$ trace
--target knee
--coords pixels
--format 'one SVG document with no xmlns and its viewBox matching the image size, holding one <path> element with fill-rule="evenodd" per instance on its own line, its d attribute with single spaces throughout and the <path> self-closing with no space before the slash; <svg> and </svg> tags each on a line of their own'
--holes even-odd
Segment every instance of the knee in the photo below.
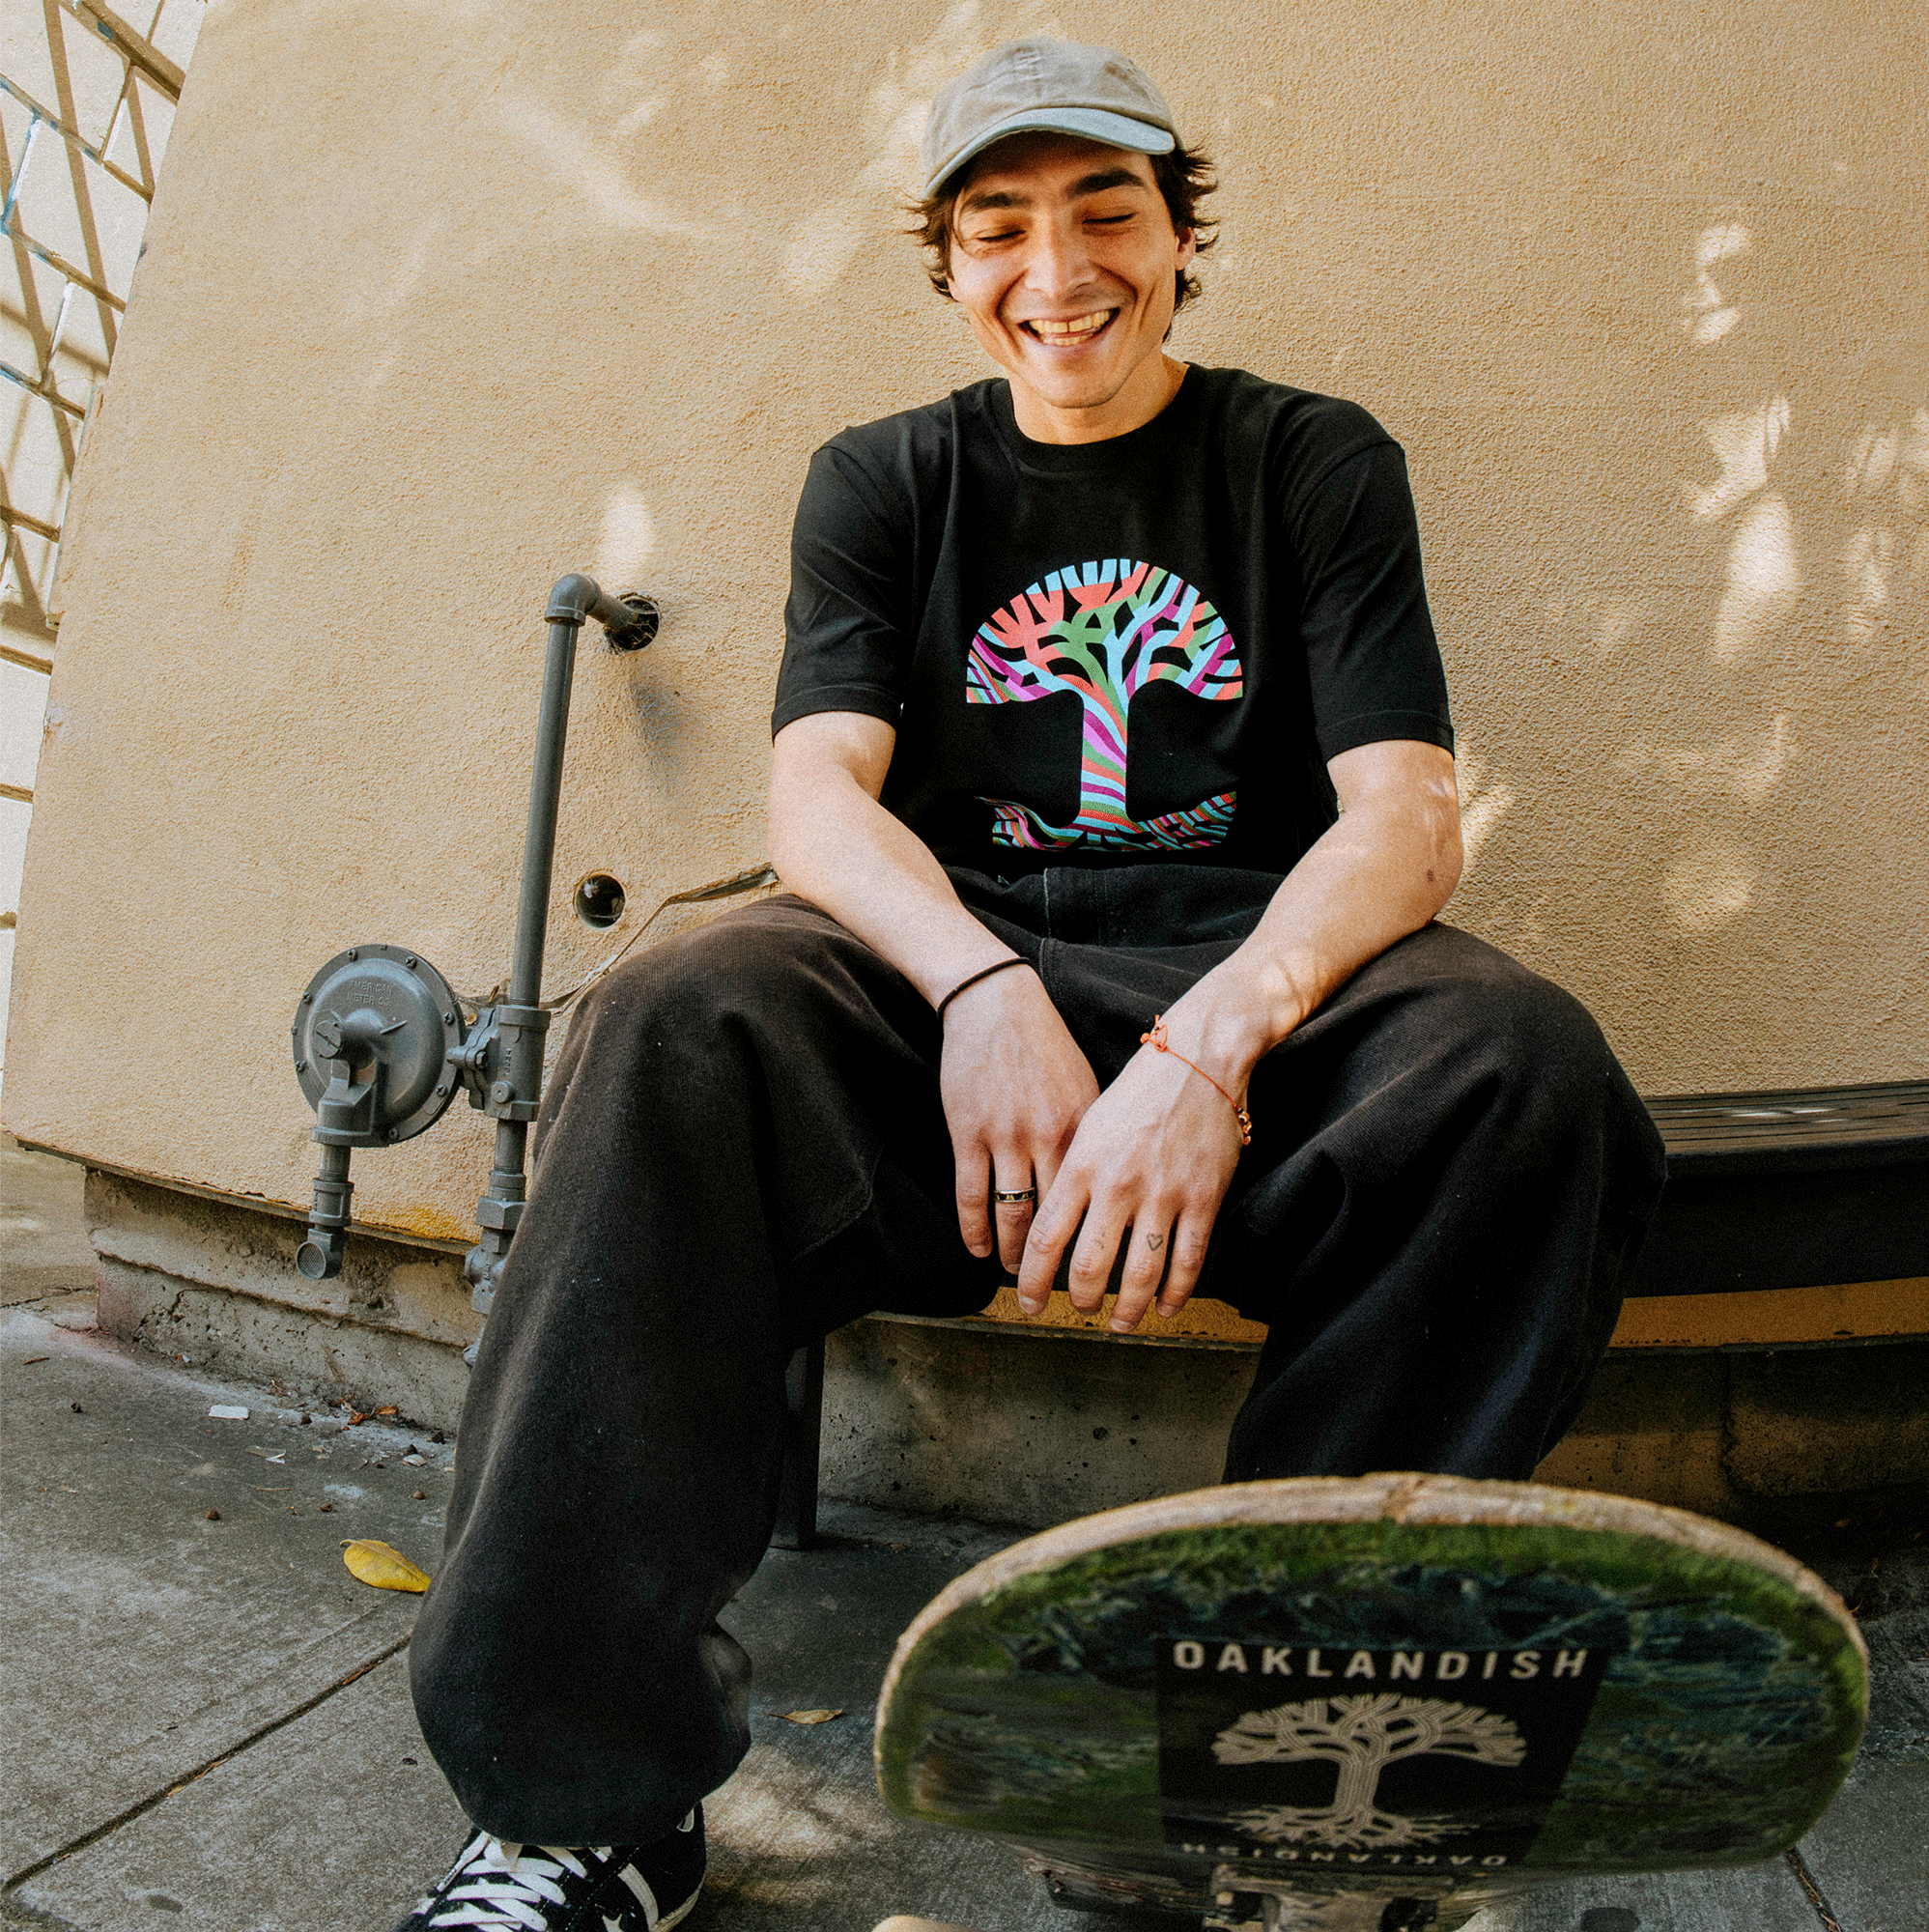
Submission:
<svg viewBox="0 0 1929 1932">
<path fill-rule="evenodd" d="M 641 1027 L 681 1039 L 712 1035 L 721 1027 L 748 1023 L 756 1031 L 764 1026 L 808 1025 L 813 1003 L 822 998 L 830 979 L 826 967 L 840 947 L 860 944 L 834 922 L 800 901 L 783 898 L 761 902 L 643 950 L 611 970 L 587 998 L 585 1015 L 591 1023 Z"/>
<path fill-rule="evenodd" d="M 1508 959 L 1500 969 L 1461 984 L 1450 1001 L 1449 1032 L 1476 1084 L 1497 1109 L 1522 1125 L 1552 1133 L 1600 1122 L 1603 1108 L 1618 1111 L 1640 1106 L 1598 1024 L 1582 1003 L 1560 987 Z"/>
<path fill-rule="evenodd" d="M 1524 970 L 1491 987 L 1487 1000 L 1489 1037 L 1508 1065 L 1557 1082 L 1575 1078 L 1594 1083 L 1616 1063 L 1596 1020 L 1578 1000 L 1559 986 Z"/>
</svg>

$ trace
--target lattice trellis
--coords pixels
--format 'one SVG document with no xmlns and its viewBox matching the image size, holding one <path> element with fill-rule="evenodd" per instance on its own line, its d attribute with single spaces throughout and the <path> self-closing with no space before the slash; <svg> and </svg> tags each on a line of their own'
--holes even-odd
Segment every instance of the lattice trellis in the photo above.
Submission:
<svg viewBox="0 0 1929 1932">
<path fill-rule="evenodd" d="M 58 549 L 76 462 L 109 368 L 130 290 L 156 181 L 206 0 L 133 0 L 120 13 L 99 0 L 10 0 L 0 11 L 0 224 L 11 271 L 0 283 L 0 1006 L 4 1000 L 37 759 L 56 645 Z"/>
</svg>

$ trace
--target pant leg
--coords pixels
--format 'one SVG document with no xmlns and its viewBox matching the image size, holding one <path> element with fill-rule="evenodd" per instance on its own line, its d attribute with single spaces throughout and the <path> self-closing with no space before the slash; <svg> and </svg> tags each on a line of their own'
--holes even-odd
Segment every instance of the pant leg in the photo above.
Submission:
<svg viewBox="0 0 1929 1932">
<path fill-rule="evenodd" d="M 1485 942 L 1434 922 L 1368 963 L 1252 1074 L 1253 1137 L 1222 1208 L 1200 1292 L 1269 1325 L 1251 1394 L 1231 1434 L 1226 1478 L 1354 1473 L 1393 1468 L 1524 1479 L 1571 1424 L 1610 1339 L 1625 1283 L 1665 1177 L 1660 1137 L 1591 1016 L 1576 1000 Z M 1249 934 L 1280 881 L 1268 875 L 1153 865 L 1083 874 L 1057 872 L 1011 890 L 955 874 L 969 904 L 1007 937 L 1035 928 L 1044 982 L 1104 1084 L 1133 1053 L 1149 1021 Z"/>
<path fill-rule="evenodd" d="M 1625 1282 L 1665 1176 L 1660 1137 L 1589 1014 L 1567 994 L 1481 941 L 1437 923 L 1411 936 L 1367 966 L 1264 1065 L 1252 1085 L 1256 1154 L 1278 1133 L 1291 1149 L 1251 1183 L 1223 1224 L 1207 1290 L 1270 1324 L 1251 1394 L 1231 1434 L 1229 1479 L 1397 1469 L 1525 1479 L 1572 1422 L 1611 1336 Z"/>
<path fill-rule="evenodd" d="M 773 1515 L 782 1364 L 791 1347 L 871 1308 L 959 1315 L 990 1299 L 996 1264 L 972 1263 L 955 1233 L 949 1143 L 936 1092 L 939 1027 L 908 983 L 841 928 L 798 902 L 779 899 L 658 949 L 610 980 L 573 1029 L 548 1100 L 543 1154 L 465 1411 L 447 1550 L 411 1644 L 411 1680 L 424 1734 L 472 1820 L 504 1836 L 541 1842 L 611 1842 L 657 1834 L 730 1772 L 746 1747 L 747 1660 L 714 1619 L 759 1561 Z M 1480 1159 L 1456 1156 L 1455 1134 L 1492 1101 L 1479 1149 L 1499 1159 L 1539 1130 L 1518 1097 L 1534 1085 L 1489 1039 L 1503 1011 L 1530 1062 L 1535 1010 L 1553 1035 L 1584 1038 L 1593 1026 L 1573 1003 L 1478 942 L 1433 927 L 1368 967 L 1255 1076 L 1256 1141 L 1223 1216 L 1206 1288 L 1276 1324 L 1228 1462 L 1234 1476 L 1411 1465 L 1508 1474 L 1577 1401 L 1611 1322 L 1611 1291 L 1546 1273 L 1574 1243 L 1501 1241 L 1529 1270 L 1501 1294 L 1466 1273 L 1508 1190 L 1480 1187 Z M 1149 1017 L 1231 950 L 1263 904 L 1263 889 L 1149 867 L 1025 889 L 991 925 L 1035 959 L 1103 1081 L 1130 1055 Z M 1391 1350 L 1420 1321 L 1454 1323 L 1459 1344 Z M 1626 1084 L 1593 1032 L 1596 1071 L 1625 1113 Z M 1640 1190 L 1603 1181 L 1598 1221 Z M 1617 1174 L 1647 1151 L 1624 1122 Z M 1448 1401 L 1427 1377 L 1443 1360 L 1456 1368 Z M 1404 1216 L 1433 1232 L 1391 1240 Z"/>
<path fill-rule="evenodd" d="M 1251 1394 L 1231 1434 L 1226 1479 L 1404 1469 L 1523 1479 L 1571 1424 L 1611 1336 L 1625 1283 L 1665 1177 L 1661 1140 L 1595 1022 L 1576 1000 L 1485 942 L 1435 922 L 1371 960 L 1253 1072 L 1254 1135 L 1222 1208 L 1200 1292 L 1269 1325 Z M 1039 959 L 1047 987 L 1104 1084 L 1133 1053 L 1149 1019 L 1245 938 L 1280 882 L 1263 874 L 1141 865 L 1082 875 L 1056 872 L 1013 895 L 965 875 L 960 889 L 994 928 L 1006 900 L 1042 933 Z"/>
<path fill-rule="evenodd" d="M 507 1839 L 557 1843 L 618 1843 L 660 1834 L 726 1776 L 747 1747 L 747 1659 L 715 1617 L 760 1561 L 774 1516 L 784 1364 L 791 1348 L 873 1306 L 958 1315 L 989 1301 L 997 1275 L 970 1258 L 956 1232 L 950 1151 L 936 1085 L 937 1021 L 908 982 L 836 923 L 793 899 L 753 906 L 650 952 L 602 984 L 573 1027 L 552 1085 L 529 1203 L 507 1262 L 465 1407 L 444 1554 L 411 1643 L 411 1681 L 424 1736 L 471 1820 Z"/>
</svg>

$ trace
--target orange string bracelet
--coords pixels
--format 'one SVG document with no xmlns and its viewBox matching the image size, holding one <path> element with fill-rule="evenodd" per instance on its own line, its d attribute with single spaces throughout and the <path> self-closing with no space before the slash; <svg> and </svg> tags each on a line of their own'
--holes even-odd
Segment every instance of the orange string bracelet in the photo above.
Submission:
<svg viewBox="0 0 1929 1932">
<path fill-rule="evenodd" d="M 1155 1015 L 1150 1031 L 1141 1036 L 1141 1043 L 1149 1043 L 1156 1051 L 1169 1054 L 1207 1080 L 1222 1095 L 1233 1109 L 1237 1122 L 1242 1146 L 1251 1146 L 1251 1120 L 1248 1110 L 1237 1103 L 1222 1085 L 1202 1067 L 1172 1047 L 1167 1037 L 1167 1025 L 1161 1015 Z"/>
</svg>

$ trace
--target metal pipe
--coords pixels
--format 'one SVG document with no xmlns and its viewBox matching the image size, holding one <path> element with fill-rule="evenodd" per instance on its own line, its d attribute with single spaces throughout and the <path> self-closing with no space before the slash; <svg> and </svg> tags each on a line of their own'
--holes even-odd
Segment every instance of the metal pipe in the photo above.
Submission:
<svg viewBox="0 0 1929 1932">
<path fill-rule="evenodd" d="M 297 1251 L 297 1268 L 306 1278 L 319 1281 L 339 1274 L 346 1236 L 350 1223 L 350 1203 L 354 1184 L 349 1180 L 351 1151 L 349 1145 L 323 1143 L 321 1153 L 321 1170 L 314 1182 L 308 1236 Z"/>
<path fill-rule="evenodd" d="M 539 1001 L 561 779 L 580 616 L 552 617 L 525 845 L 518 918 L 508 997 L 512 1005 L 535 1006 Z"/>
<path fill-rule="evenodd" d="M 568 622 L 579 626 L 588 618 L 594 618 L 607 629 L 613 632 L 625 630 L 638 621 L 638 613 L 617 597 L 601 589 L 594 580 L 581 573 L 571 573 L 558 580 L 552 589 L 544 616 L 551 622 Z"/>
<path fill-rule="evenodd" d="M 348 1148 L 386 1143 L 428 1126 L 442 1109 L 420 1105 L 399 1125 L 383 1112 L 382 1082 L 388 1062 L 383 1052 L 365 1053 L 411 1021 L 433 1033 L 439 1013 L 443 1033 L 425 1047 L 453 1069 L 434 1091 L 444 1106 L 457 1079 L 498 1126 L 489 1187 L 477 1205 L 478 1239 L 464 1261 L 477 1310 L 486 1314 L 526 1199 L 525 1163 L 530 1124 L 538 1114 L 543 1084 L 544 1039 L 552 1017 L 540 1003 L 561 782 L 578 638 L 583 622 L 593 617 L 605 628 L 612 650 L 639 650 L 655 637 L 661 615 L 654 603 L 638 591 L 612 597 L 587 576 L 571 572 L 553 584 L 545 608 L 548 643 L 525 838 L 512 962 L 506 991 L 476 1014 L 466 1037 L 456 1029 L 458 1002 L 432 969 L 411 953 L 406 969 L 434 982 L 423 1013 L 410 1012 L 367 1037 L 335 1014 L 318 1021 L 313 1046 L 305 1039 L 301 1014 L 295 1025 L 296 1071 L 304 1075 L 312 1064 L 332 1075 L 327 1086 L 303 1078 L 320 1121 L 313 1137 L 324 1145 L 309 1227 L 297 1263 L 303 1275 L 322 1280 L 338 1272 L 349 1218 Z M 315 991 L 338 968 L 357 961 L 358 948 L 326 967 L 303 999 L 303 1011 L 312 1013 Z M 376 947 L 370 952 L 385 957 L 396 949 Z M 367 1083 L 353 1077 L 367 1062 Z"/>
<path fill-rule="evenodd" d="M 502 1199 L 506 1190 L 508 1198 L 520 1199 L 524 1178 L 529 1123 L 524 1121 L 497 1121 L 491 1184 L 492 1193 Z"/>
<path fill-rule="evenodd" d="M 539 1004 L 559 801 L 577 642 L 581 625 L 591 614 L 606 624 L 635 625 L 639 616 L 607 594 L 588 577 L 573 572 L 553 585 L 544 613 L 550 628 L 525 841 L 513 958 L 506 998 L 496 1007 L 485 1109 L 498 1122 L 495 1156 L 487 1190 L 476 1206 L 480 1237 L 464 1262 L 476 1310 L 487 1315 L 526 1197 L 525 1165 L 528 1128 L 541 1096 L 544 1037 L 550 1019 Z"/>
</svg>

